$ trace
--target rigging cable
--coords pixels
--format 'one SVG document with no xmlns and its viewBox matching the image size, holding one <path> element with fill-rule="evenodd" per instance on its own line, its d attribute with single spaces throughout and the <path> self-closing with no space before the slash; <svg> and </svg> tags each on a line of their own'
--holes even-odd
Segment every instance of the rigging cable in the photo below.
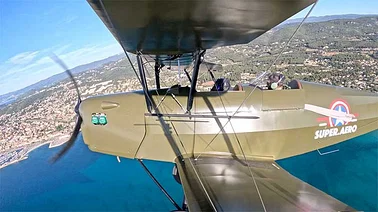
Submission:
<svg viewBox="0 0 378 212">
<path fill-rule="evenodd" d="M 182 211 L 181 207 L 177 204 L 174 200 L 167 192 L 163 187 L 152 174 L 143 162 L 143 160 L 141 159 L 137 159 L 142 166 L 143 168 L 149 176 L 159 188 L 163 193 L 169 200 L 177 209 L 177 210 Z"/>
<path fill-rule="evenodd" d="M 209 202 L 211 206 L 214 210 L 214 211 L 218 211 L 217 210 L 213 202 L 200 177 L 192 161 L 189 158 L 189 163 L 195 174 Z M 173 122 L 169 116 L 168 119 L 182 147 L 186 155 L 188 155 L 188 153 L 183 142 L 180 137 L 178 132 Z M 162 109 L 166 111 L 165 107 L 164 109 L 163 107 Z M 169 129 L 165 129 L 168 131 L 169 131 Z M 161 118 L 160 116 L 159 119 Z"/>
<path fill-rule="evenodd" d="M 254 175 L 251 169 L 250 165 L 247 160 L 247 158 L 243 149 L 240 141 L 231 121 L 231 117 L 229 117 L 228 122 L 225 124 L 229 123 L 233 131 L 234 135 L 236 139 L 245 161 L 248 167 L 248 171 L 249 171 L 253 181 L 255 187 L 257 192 L 263 208 L 265 212 L 267 211 L 262 197 L 258 186 L 255 179 Z M 221 102 L 226 114 L 227 117 L 228 115 L 227 110 L 224 104 L 224 102 L 220 93 L 217 86 L 215 86 L 217 90 L 217 92 Z M 224 127 L 223 130 L 224 132 Z M 236 154 L 235 155 L 237 158 Z"/>
<path fill-rule="evenodd" d="M 140 84 L 142 84 L 141 80 L 138 75 L 136 70 L 127 52 L 125 47 L 124 46 L 122 42 L 119 42 L 126 55 L 127 58 L 135 74 L 138 79 L 138 82 L 139 80 Z M 105 14 L 109 24 L 110 24 L 113 29 L 115 28 L 112 21 L 111 20 L 106 9 L 105 8 L 103 3 L 102 0 L 99 1 L 102 8 Z"/>
<path fill-rule="evenodd" d="M 318 1 L 319 0 L 316 0 L 316 1 L 312 6 L 306 15 L 300 23 L 292 35 L 289 39 L 285 46 L 284 46 L 279 54 L 266 71 L 262 73 L 264 75 L 268 73 L 269 71 L 273 66 L 276 62 L 281 56 L 283 53 L 283 52 L 287 47 L 291 41 L 298 31 L 301 26 L 302 26 L 304 22 L 308 17 L 316 5 Z M 253 93 L 255 89 L 253 89 L 249 94 L 243 101 L 242 103 L 234 114 L 234 116 L 239 109 L 252 94 Z"/>
<path fill-rule="evenodd" d="M 176 97 L 173 97 L 171 93 L 170 92 L 171 88 L 168 88 L 164 96 L 161 98 L 156 107 L 156 109 L 159 108 L 160 104 L 162 104 L 164 101 L 167 95 L 170 94 L 170 95 L 178 104 L 181 108 L 183 108 L 181 104 L 179 104 L 175 98 Z M 144 55 L 140 51 L 141 56 L 147 61 L 148 61 Z M 145 62 L 151 67 L 149 68 L 154 69 L 154 67 L 152 67 L 152 66 L 149 62 Z M 156 89 L 156 92 L 159 97 L 160 97 L 160 95 L 158 89 Z M 168 87 L 166 83 L 165 82 L 164 80 L 163 82 L 166 88 L 167 87 Z M 149 71 L 147 68 L 147 73 L 149 73 Z"/>
<path fill-rule="evenodd" d="M 138 74 L 137 73 L 135 68 L 123 44 L 120 42 L 121 45 L 135 74 L 141 85 L 142 83 L 142 82 Z M 177 152 L 181 153 L 180 152 L 180 151 L 177 146 L 178 145 L 173 145 L 171 141 L 173 140 L 174 143 L 174 139 L 171 135 L 170 139 L 167 134 L 167 138 L 170 144 L 172 149 L 177 156 L 179 157 L 181 155 L 177 155 Z M 106 15 L 106 17 L 113 28 L 115 28 L 114 27 L 108 14 L 103 4 L 102 0 L 100 0 L 100 4 Z M 166 122 L 160 118 L 159 119 L 164 131 L 164 127 L 165 129 L 169 133 L 169 129 L 167 130 L 167 126 L 162 122 Z M 153 102 L 149 95 L 147 95 L 148 102 L 149 100 L 151 104 L 151 105 L 156 106 L 153 103 Z M 178 206 L 176 202 L 175 207 L 178 208 L 180 211 L 181 209 L 180 207 L 176 207 Z M 155 106 L 155 110 L 155 111 L 157 110 Z M 139 147 L 138 148 L 139 150 Z"/>
<path fill-rule="evenodd" d="M 245 102 L 251 95 L 256 88 L 256 86 L 250 93 L 243 101 L 239 107 L 232 116 L 234 116 Z M 138 75 L 127 53 L 127 51 L 125 51 L 126 53 L 126 55 L 129 61 L 132 66 L 133 70 L 137 77 L 140 83 L 141 83 L 141 80 Z M 282 49 L 282 50 L 278 56 L 273 62 L 266 72 L 264 72 L 263 75 L 265 75 L 265 73 L 269 71 L 274 64 L 282 54 L 284 49 Z M 302 25 L 304 21 L 307 17 L 314 7 L 316 5 L 317 1 L 316 1 L 313 6 L 309 12 L 306 16 L 304 20 L 301 22 L 300 26 Z M 194 166 L 191 161 L 192 160 L 189 160 L 191 165 L 192 165 L 195 172 L 197 176 L 201 183 L 202 185 L 202 183 Z M 287 44 L 284 48 L 286 48 L 288 44 L 296 33 L 299 28 L 299 26 Z M 110 19 L 108 15 L 106 11 L 107 10 L 104 10 L 107 16 L 108 16 L 107 18 Z M 102 1 L 100 1 L 102 7 L 104 8 Z M 124 46 L 121 43 L 122 48 L 125 50 Z M 175 131 L 175 132 L 178 136 L 178 133 L 174 127 Z M 148 100 L 152 102 L 152 101 L 148 96 Z M 174 126 L 170 118 L 169 119 L 172 124 L 172 126 Z M 230 121 L 232 117 L 230 117 L 228 121 L 228 122 Z M 181 143 L 180 141 L 181 145 L 183 145 L 182 141 Z M 110 20 L 109 22 L 112 24 L 112 23 Z M 234 132 L 236 131 L 233 128 Z M 205 191 L 207 194 L 206 190 L 205 188 Z M 213 204 L 214 210 L 215 208 Z M 244 150 L 243 153 L 244 155 Z M 181 139 L 180 140 L 181 142 Z M 244 156 L 245 158 L 245 155 Z M 211 202 L 211 199 L 210 200 Z"/>
<path fill-rule="evenodd" d="M 230 116 L 229 117 L 228 121 L 226 122 L 218 132 L 207 145 L 204 149 L 203 152 L 200 153 L 196 158 L 196 160 L 201 156 L 204 151 L 208 148 L 215 139 L 222 131 L 225 126 L 226 128 L 226 126 L 235 115 L 238 111 L 239 109 L 240 111 L 241 106 L 239 106 L 239 108 Z M 256 79 L 255 78 L 253 82 L 258 81 L 256 80 L 261 79 L 264 75 L 264 73 L 262 74 L 258 77 Z M 256 88 L 255 86 L 254 89 L 250 92 L 253 92 Z M 242 104 L 244 104 L 243 102 Z"/>
<path fill-rule="evenodd" d="M 224 131 L 224 128 L 230 121 L 230 125 L 233 131 L 237 141 L 240 149 L 243 155 L 245 161 L 247 165 L 252 178 L 256 189 L 265 212 L 267 211 L 262 197 L 261 195 L 258 187 L 253 173 L 251 169 L 250 165 L 247 161 L 247 159 L 244 151 L 241 145 L 240 141 L 234 128 L 231 121 L 231 118 L 235 116 L 238 111 L 249 97 L 250 97 L 255 90 L 256 86 L 254 88 L 239 106 L 237 110 L 234 113 L 228 120 L 224 126 L 222 127 Z M 299 25 L 296 29 L 293 34 L 289 39 L 289 40 L 286 44 L 282 49 L 278 56 L 275 59 L 266 71 L 261 74 L 259 78 L 260 78 L 268 73 L 269 71 L 283 53 L 283 52 L 287 47 L 302 25 L 312 11 L 316 4 L 317 4 L 317 0 L 312 6 L 311 8 Z M 225 106 L 219 91 L 217 87 L 217 92 L 223 107 L 227 116 L 228 116 L 228 114 Z M 204 152 L 206 149 L 219 134 L 222 130 L 222 128 L 208 145 L 205 148 Z M 201 154 L 199 154 L 199 156 L 195 158 L 197 159 L 199 158 Z M 257 80 L 258 78 L 254 79 Z"/>
<path fill-rule="evenodd" d="M 315 2 L 310 9 L 306 15 L 302 20 L 294 32 L 291 36 L 286 44 L 281 50 L 281 51 L 274 61 L 272 63 L 267 70 L 268 72 L 272 67 L 277 61 L 281 56 L 282 55 L 284 50 L 288 47 L 289 44 L 296 34 L 303 24 L 304 22 L 308 17 L 316 5 L 318 1 L 318 0 L 315 1 Z"/>
</svg>

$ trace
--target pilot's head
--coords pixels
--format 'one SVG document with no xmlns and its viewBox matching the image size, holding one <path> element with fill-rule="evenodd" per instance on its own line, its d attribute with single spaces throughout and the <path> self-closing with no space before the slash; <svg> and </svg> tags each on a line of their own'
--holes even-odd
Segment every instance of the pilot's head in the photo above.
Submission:
<svg viewBox="0 0 378 212">
<path fill-rule="evenodd" d="M 272 73 L 268 78 L 267 85 L 269 90 L 282 90 L 283 88 L 283 82 L 285 78 L 283 74 L 277 73 Z"/>
</svg>

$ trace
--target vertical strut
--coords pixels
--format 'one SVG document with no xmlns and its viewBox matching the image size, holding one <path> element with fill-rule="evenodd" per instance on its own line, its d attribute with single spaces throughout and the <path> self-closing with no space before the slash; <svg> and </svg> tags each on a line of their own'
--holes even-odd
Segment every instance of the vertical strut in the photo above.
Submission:
<svg viewBox="0 0 378 212">
<path fill-rule="evenodd" d="M 195 62 L 193 71 L 191 81 L 191 85 L 188 97 L 187 108 L 187 112 L 190 112 L 191 108 L 192 109 L 194 94 L 196 90 L 197 89 L 195 89 L 198 77 L 199 67 L 200 67 L 201 59 L 203 55 L 205 52 L 205 50 L 201 52 L 198 50 L 196 55 L 195 56 Z"/>
<path fill-rule="evenodd" d="M 212 71 L 209 69 L 208 72 L 209 72 L 211 77 L 214 82 L 216 81 L 215 77 Z"/>
<path fill-rule="evenodd" d="M 146 79 L 145 72 L 141 55 L 139 52 L 137 55 L 137 60 L 139 72 L 141 80 L 142 87 L 144 92 L 146 103 L 148 112 L 151 113 L 152 107 L 152 101 L 151 103 L 152 98 L 148 90 L 148 87 Z"/>
<path fill-rule="evenodd" d="M 181 77 L 180 62 L 180 58 L 181 57 L 177 58 L 178 68 L 178 81 L 180 87 L 182 83 L 181 82 Z"/>
<path fill-rule="evenodd" d="M 182 211 L 181 207 L 176 203 L 173 199 L 162 186 L 152 174 L 149 170 L 145 165 L 141 159 L 137 159 L 142 166 L 143 168 L 154 182 L 164 194 L 177 209 L 177 210 Z"/>
<path fill-rule="evenodd" d="M 155 64 L 155 75 L 156 89 L 160 89 L 160 67 L 158 62 L 156 59 Z"/>
<path fill-rule="evenodd" d="M 191 78 L 187 70 L 185 68 L 184 71 L 190 83 L 192 82 Z"/>
</svg>

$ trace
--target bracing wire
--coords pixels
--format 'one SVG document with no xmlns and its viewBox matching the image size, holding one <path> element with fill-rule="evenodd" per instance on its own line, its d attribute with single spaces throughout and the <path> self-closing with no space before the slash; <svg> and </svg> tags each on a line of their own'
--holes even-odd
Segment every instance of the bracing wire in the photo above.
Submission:
<svg viewBox="0 0 378 212">
<path fill-rule="evenodd" d="M 184 144 L 183 143 L 176 129 L 176 128 L 171 120 L 170 116 L 168 119 L 174 130 L 176 134 L 180 144 L 182 147 L 186 155 L 187 154 L 188 154 Z M 165 94 L 161 100 L 161 103 L 159 101 L 159 105 L 158 103 L 159 106 L 162 103 L 169 92 L 170 89 L 168 89 Z M 164 106 L 163 108 L 162 106 L 163 112 L 167 113 L 167 110 Z M 158 95 L 159 96 L 160 96 L 158 90 L 156 90 L 156 91 Z M 153 68 L 151 64 L 149 63 L 147 64 L 149 64 L 151 68 Z M 143 56 L 145 58 L 142 53 L 140 53 L 142 57 Z"/>
<path fill-rule="evenodd" d="M 204 189 L 205 193 L 211 204 L 214 210 L 217 211 L 206 190 L 194 167 L 194 166 L 190 160 L 189 160 L 191 165 L 197 176 L 197 177 L 199 180 L 203 189 Z M 137 73 L 135 68 L 132 62 L 131 61 L 130 57 L 129 57 L 125 48 L 121 41 L 121 45 L 124 51 L 125 52 L 129 62 L 140 84 L 142 84 L 141 80 L 138 74 Z M 114 29 L 114 27 L 108 14 L 101 0 L 100 1 L 101 6 L 105 12 L 107 18 L 109 22 L 112 26 Z M 152 100 L 147 94 L 148 101 L 152 102 L 151 103 L 151 105 L 154 105 Z M 166 131 L 169 132 L 169 131 L 170 130 L 165 127 L 167 126 L 162 124 L 162 127 L 165 128 Z M 170 119 L 171 124 L 173 124 L 171 120 Z M 158 108 L 155 108 L 155 112 L 157 109 Z M 162 122 L 163 122 L 163 120 L 159 120 Z M 161 119 L 161 117 L 158 118 Z M 174 148 L 173 145 L 172 148 Z M 183 145 L 182 142 L 181 144 Z M 158 94 L 158 91 L 157 92 Z M 173 140 L 173 137 L 172 138 Z"/>
<path fill-rule="evenodd" d="M 248 167 L 248 170 L 251 176 L 255 187 L 262 205 L 264 210 L 264 212 L 266 212 L 266 208 L 262 197 L 261 195 L 257 184 L 253 173 L 249 164 L 247 160 L 247 158 L 243 149 L 240 141 L 231 121 L 231 117 L 230 116 L 227 122 L 224 127 L 220 131 L 224 130 L 224 128 L 229 122 L 233 132 L 233 133 L 236 139 L 241 152 L 243 152 L 242 153 L 244 160 Z M 220 100 L 224 110 L 226 114 L 227 117 L 228 115 L 228 113 L 221 95 L 220 92 L 216 86 L 218 96 Z M 219 134 L 218 132 L 217 136 Z M 197 158 L 198 159 L 199 155 Z"/>
<path fill-rule="evenodd" d="M 318 1 L 319 0 L 316 0 L 316 1 L 312 6 L 306 15 L 302 20 L 294 32 L 291 36 L 288 41 L 285 45 L 281 50 L 279 54 L 271 64 L 267 70 L 268 72 L 277 61 L 279 59 L 283 53 L 283 52 L 288 46 L 294 37 L 297 33 L 299 29 L 300 29 L 304 22 L 308 17 L 316 5 Z"/>
<path fill-rule="evenodd" d="M 124 46 L 122 42 L 120 42 L 120 44 L 125 53 L 128 60 L 138 80 L 140 84 L 142 84 L 141 80 L 138 74 L 137 73 L 135 68 L 127 52 L 125 47 Z M 114 26 L 112 21 L 111 20 L 109 15 L 108 14 L 107 10 L 106 10 L 102 1 L 103 0 L 100 0 L 100 4 L 105 14 L 107 19 L 108 19 L 108 24 L 109 22 L 111 26 L 114 30 Z"/>
<path fill-rule="evenodd" d="M 206 189 L 200 177 L 199 178 L 199 174 L 196 169 L 192 161 L 190 160 L 188 160 L 190 165 L 194 171 L 194 172 L 196 176 L 199 181 L 200 185 L 205 193 L 205 194 L 209 201 L 211 205 L 214 210 L 214 211 L 218 211 L 217 210 Z M 173 122 L 169 116 L 168 120 L 177 137 L 178 140 L 184 151 L 187 156 L 188 154 L 188 152 L 176 128 L 174 123 Z M 162 107 L 163 111 L 165 110 L 166 113 L 166 111 L 165 107 Z M 150 66 L 152 65 L 150 64 L 149 64 Z M 167 92 L 166 95 L 168 92 L 167 90 Z M 195 133 L 195 129 L 194 132 Z M 195 134 L 194 135 L 195 138 Z"/>
<path fill-rule="evenodd" d="M 239 139 L 233 126 L 231 122 L 230 123 L 231 127 L 234 133 L 240 149 L 244 158 L 245 162 L 247 165 L 255 187 L 258 194 L 260 200 L 263 207 L 264 211 L 265 212 L 267 211 L 262 197 L 260 193 L 260 191 L 255 178 L 252 170 L 249 163 L 248 164 L 247 158 L 244 151 L 242 147 Z"/>
<path fill-rule="evenodd" d="M 202 152 L 195 158 L 197 159 L 202 155 L 215 139 L 222 131 L 228 124 L 231 120 L 233 116 L 234 117 L 240 109 L 241 107 L 244 103 L 242 103 L 237 109 L 229 118 L 227 121 L 218 132 L 210 141 L 206 146 L 203 151 L 204 152 Z M 252 83 L 258 80 L 259 79 L 261 79 L 264 75 L 265 77 L 265 72 L 262 74 L 253 81 Z M 255 86 L 251 92 L 252 94 L 256 88 Z"/>
<path fill-rule="evenodd" d="M 169 88 L 168 88 L 164 95 L 160 100 L 157 105 L 156 108 L 159 108 L 160 105 L 163 104 L 164 101 L 166 97 L 169 93 L 171 89 Z M 148 61 L 145 56 L 141 53 L 140 53 L 143 58 L 148 62 L 145 63 L 149 65 L 151 69 L 154 69 L 154 67 L 152 67 L 152 66 Z M 158 89 L 156 89 L 156 92 L 160 99 L 160 95 Z M 168 87 L 165 81 L 163 81 L 164 86 L 167 87 Z M 148 69 L 147 68 L 147 73 L 149 73 Z M 151 55 L 150 57 L 152 58 Z"/>
<path fill-rule="evenodd" d="M 234 127 L 233 128 L 232 122 L 230 122 L 232 117 L 234 117 L 239 110 L 245 102 L 252 94 L 256 88 L 256 85 L 254 88 L 249 94 L 242 102 L 234 113 L 228 120 L 224 126 L 222 126 L 222 127 L 224 131 L 224 128 L 229 122 L 234 134 L 247 166 L 258 194 L 264 210 L 266 212 L 266 208 L 263 199 L 261 195 L 257 184 L 249 163 L 248 164 L 247 158 L 241 144 Z M 286 44 L 282 49 L 278 56 L 275 59 L 266 71 L 262 73 L 259 77 L 255 79 L 255 81 L 260 78 L 266 75 L 274 64 L 275 64 L 289 44 L 298 31 L 299 29 L 307 18 L 315 6 L 317 2 L 318 1 L 316 1 L 311 8 L 299 25 L 296 29 L 293 34 L 289 39 L 289 40 Z M 225 106 L 219 91 L 217 88 L 217 92 L 223 107 L 227 116 L 228 116 L 228 114 Z M 204 152 L 206 149 L 220 132 L 223 130 L 221 129 L 205 148 Z M 199 156 L 195 158 L 197 159 L 199 158 L 201 154 L 199 154 Z"/>
<path fill-rule="evenodd" d="M 267 70 L 263 72 L 260 76 L 265 76 L 270 70 L 277 61 L 281 56 L 286 48 L 287 48 L 291 41 L 298 31 L 301 26 L 302 26 L 304 22 L 308 17 L 316 5 L 318 1 L 318 0 L 312 5 L 312 6 L 306 15 L 300 23 L 285 45 L 281 50 L 279 54 L 275 59 L 270 65 Z M 237 113 L 240 108 L 245 102 L 252 94 L 255 91 L 256 87 L 248 94 L 248 95 L 243 101 L 241 105 L 239 107 L 235 112 L 233 115 L 233 116 Z"/>
<path fill-rule="evenodd" d="M 315 6 L 317 2 L 317 0 L 300 24 L 281 51 L 266 71 L 258 78 L 256 78 L 256 80 L 265 76 L 267 72 L 271 69 L 276 62 L 281 56 L 284 50 L 288 45 L 299 29 L 302 25 L 305 20 L 309 15 Z M 224 128 L 230 121 L 233 116 L 235 116 L 245 102 L 252 94 L 255 90 L 256 86 L 244 99 L 243 101 L 237 109 L 233 114 L 234 115 L 230 116 L 227 122 L 222 128 Z M 125 51 L 129 62 L 130 63 L 135 74 L 139 82 L 141 83 L 141 80 L 133 64 L 132 63 L 130 58 L 126 51 Z M 235 134 L 237 140 L 240 147 L 245 160 L 247 161 L 247 159 L 244 152 L 242 148 L 239 140 L 237 136 L 234 128 L 231 122 L 231 126 Z M 173 121 L 169 118 L 174 130 L 180 141 L 180 142 L 183 147 L 185 152 L 186 152 L 186 150 L 179 136 L 177 131 L 172 122 Z M 258 192 L 258 188 L 249 164 L 247 163 Z M 195 171 L 198 178 L 201 181 L 195 168 L 191 161 L 192 160 L 189 160 L 191 165 L 193 166 L 193 170 Z M 228 115 L 227 111 L 223 102 L 223 100 L 221 100 L 223 106 L 227 115 L 228 117 Z M 261 197 L 260 192 L 259 195 L 262 202 L 264 209 L 265 212 L 266 210 L 264 204 Z M 209 144 L 205 149 L 206 151 L 206 149 L 215 138 L 221 131 L 212 139 L 212 140 Z M 152 100 L 148 97 L 148 101 L 152 102 Z M 124 50 L 126 50 L 125 49 L 121 43 L 121 45 Z M 208 196 L 205 188 L 204 190 Z M 212 205 L 214 209 L 215 209 L 214 205 Z M 159 95 L 158 92 L 157 90 L 157 94 Z M 205 187 L 202 184 L 203 188 Z M 211 201 L 210 197 L 209 200 Z"/>
</svg>

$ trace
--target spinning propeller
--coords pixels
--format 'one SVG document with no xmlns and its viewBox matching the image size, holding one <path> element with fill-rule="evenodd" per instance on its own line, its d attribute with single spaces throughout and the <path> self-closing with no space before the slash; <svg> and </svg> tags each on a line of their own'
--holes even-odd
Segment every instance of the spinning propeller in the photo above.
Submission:
<svg viewBox="0 0 378 212">
<path fill-rule="evenodd" d="M 78 100 L 74 110 L 77 115 L 77 118 L 73 133 L 71 135 L 69 139 L 66 143 L 63 149 L 52 158 L 51 157 L 51 162 L 54 163 L 58 160 L 65 154 L 66 154 L 71 147 L 72 147 L 77 138 L 80 131 L 81 125 L 83 120 L 82 119 L 79 112 L 79 107 L 82 101 L 77 83 L 73 76 L 71 72 L 62 60 L 61 60 L 54 54 L 53 53 L 50 57 L 51 59 L 64 69 L 67 74 L 68 74 L 70 78 L 73 83 L 77 93 Z"/>
</svg>

